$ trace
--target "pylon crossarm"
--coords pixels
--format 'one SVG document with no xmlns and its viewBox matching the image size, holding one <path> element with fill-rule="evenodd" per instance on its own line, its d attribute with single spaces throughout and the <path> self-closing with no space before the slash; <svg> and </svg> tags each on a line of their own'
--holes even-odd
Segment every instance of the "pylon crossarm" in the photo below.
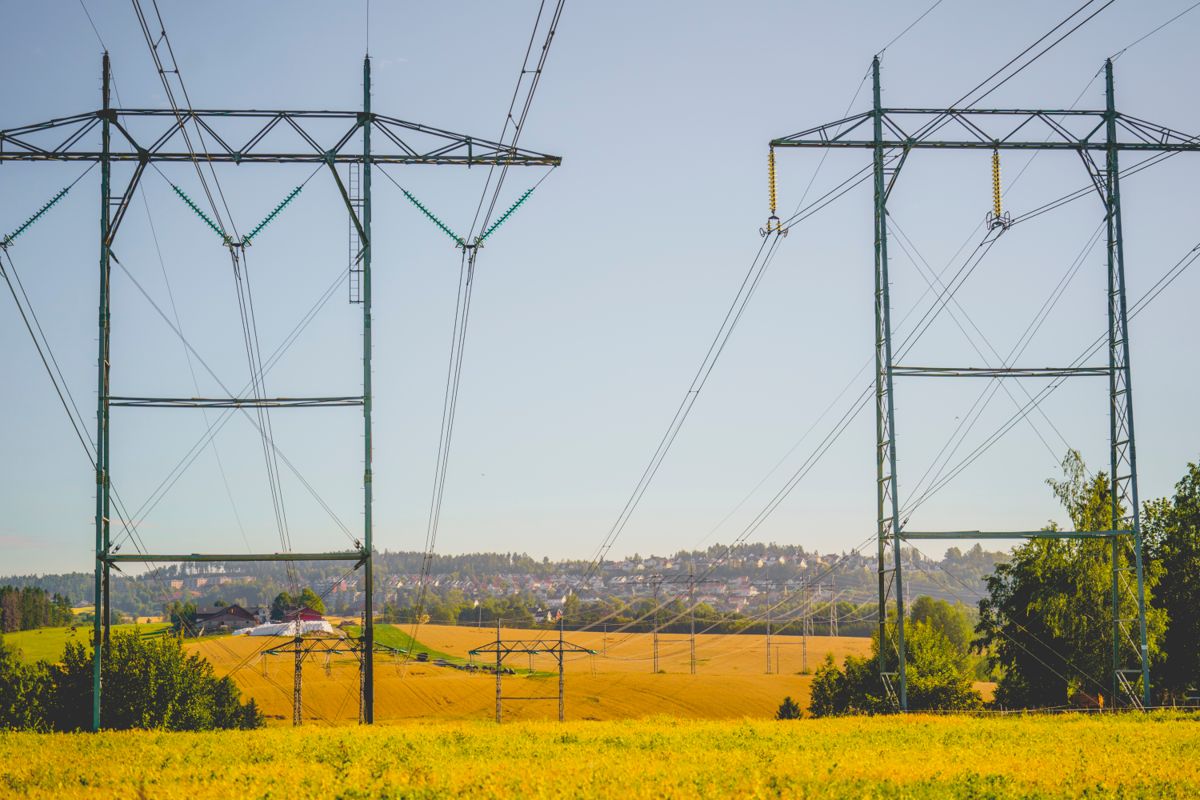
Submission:
<svg viewBox="0 0 1200 800">
<path fill-rule="evenodd" d="M 1120 114 L 1116 115 L 1117 128 L 1128 137 L 1111 145 L 1107 140 L 1105 126 L 1108 112 L 1099 110 L 1000 109 L 944 109 L 898 108 L 881 110 L 882 144 L 884 148 L 970 149 L 1107 150 L 1114 146 L 1117 150 L 1161 152 L 1176 151 L 1200 151 L 1200 138 L 1154 123 Z M 880 143 L 866 136 L 864 127 L 875 118 L 874 112 L 865 112 L 770 141 L 771 147 L 838 147 L 871 149 Z M 934 138 L 933 134 L 947 127 L 964 138 Z"/>
<path fill-rule="evenodd" d="M 900 534 L 900 540 L 968 540 L 975 539 L 986 540 L 1051 539 L 1105 539 L 1132 535 L 1132 530 L 1080 531 L 1052 531 L 1048 530 L 1030 531 L 950 531 L 926 532 L 902 530 Z"/>
<path fill-rule="evenodd" d="M 108 397 L 110 407 L 167 408 L 273 408 L 330 407 L 362 406 L 364 401 L 362 395 L 356 396 L 305 397 L 289 398 L 284 397 L 266 398 L 240 397 L 218 398 L 172 398 L 150 397 L 112 396 Z"/>
<path fill-rule="evenodd" d="M 1064 368 L 1046 367 L 1022 368 L 1015 367 L 999 368 L 911 366 L 907 365 L 892 365 L 891 374 L 897 377 L 939 377 L 1034 378 L 1073 377 L 1081 376 L 1108 377 L 1109 367 L 1068 367 Z"/>
<path fill-rule="evenodd" d="M 0 161 L 99 161 L 105 154 L 87 138 L 101 120 L 107 119 L 123 141 L 114 141 L 107 157 L 112 161 L 191 162 L 195 156 L 187 148 L 180 131 L 185 125 L 201 128 L 212 147 L 202 158 L 217 163 L 344 163 L 369 161 L 381 164 L 560 166 L 560 157 L 386 116 L 357 111 L 238 110 L 111 109 L 91 112 L 0 130 Z M 378 132 L 392 146 L 373 150 L 369 156 L 349 147 L 354 135 L 366 127 Z M 166 128 L 145 137 L 141 133 L 156 121 L 166 121 Z"/>
<path fill-rule="evenodd" d="M 111 563 L 131 562 L 136 563 L 182 563 L 205 562 L 273 562 L 330 561 L 357 561 L 364 558 L 366 553 L 360 550 L 313 553 L 286 552 L 278 553 L 205 554 L 200 553 L 182 554 L 121 553 L 112 552 L 103 557 L 104 561 Z"/>
</svg>

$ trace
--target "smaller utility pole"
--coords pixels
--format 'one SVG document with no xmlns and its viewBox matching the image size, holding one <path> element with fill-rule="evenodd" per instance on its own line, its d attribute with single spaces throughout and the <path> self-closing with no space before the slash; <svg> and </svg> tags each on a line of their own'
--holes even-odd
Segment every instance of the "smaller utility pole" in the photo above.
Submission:
<svg viewBox="0 0 1200 800">
<path fill-rule="evenodd" d="M 801 623 L 802 639 L 801 643 L 802 651 L 802 672 L 808 672 L 807 649 L 809 630 L 811 624 L 810 613 L 810 591 L 807 583 L 802 583 L 802 601 L 801 605 L 802 609 Z"/>
<path fill-rule="evenodd" d="M 513 701 L 544 701 L 558 699 L 558 718 L 560 722 L 565 720 L 565 653 L 570 652 L 594 656 L 597 651 L 564 641 L 565 620 L 559 618 L 559 635 L 557 643 L 540 638 L 536 639 L 516 639 L 504 641 L 500 637 L 500 624 L 497 620 L 497 637 L 495 641 L 469 651 L 470 655 L 496 654 L 496 723 L 502 722 L 502 701 L 506 699 Z M 538 654 L 550 655 L 558 660 L 558 697 L 547 695 L 532 696 L 528 695 L 517 695 L 506 697 L 502 696 L 502 683 L 503 661 L 508 656 L 522 653 L 531 655 Z"/>
<path fill-rule="evenodd" d="M 560 616 L 559 623 L 559 639 L 557 656 L 558 658 L 558 719 L 562 723 L 565 719 L 565 696 L 564 663 L 565 658 L 563 633 L 564 631 L 564 619 Z"/>
<path fill-rule="evenodd" d="M 294 667 L 293 719 L 293 726 L 300 726 L 302 722 L 302 662 L 303 656 L 299 617 L 298 614 L 295 623 L 297 632 L 293 642 L 295 648 Z"/>
<path fill-rule="evenodd" d="M 770 584 L 767 584 L 766 591 L 766 638 L 765 642 L 766 652 L 766 674 L 771 674 L 771 605 L 770 601 L 771 599 Z"/>
<path fill-rule="evenodd" d="M 359 724 L 366 724 L 366 698 L 367 688 L 366 673 L 364 667 L 365 660 L 364 647 L 358 652 L 359 662 L 359 713 L 358 718 Z M 365 609 L 360 615 L 360 631 L 365 631 Z"/>
<path fill-rule="evenodd" d="M 829 618 L 829 628 L 831 637 L 839 636 L 836 603 L 835 582 L 831 573 L 830 581 Z"/>
<path fill-rule="evenodd" d="M 652 671 L 655 675 L 660 671 L 659 660 L 659 611 L 658 600 L 662 577 L 661 575 L 652 575 L 651 579 L 653 583 L 654 625 L 652 632 Z"/>
<path fill-rule="evenodd" d="M 499 644 L 501 640 L 500 621 L 500 617 L 497 615 L 496 624 L 496 639 L 497 643 L 495 669 L 496 692 L 495 709 L 495 719 L 497 723 L 501 723 L 502 711 L 502 675 L 501 671 L 502 659 L 501 648 Z"/>
<path fill-rule="evenodd" d="M 695 587 L 694 568 L 692 564 L 689 564 L 688 583 L 688 590 L 690 617 L 690 675 L 696 675 L 696 649 L 695 606 L 694 591 Z"/>
</svg>

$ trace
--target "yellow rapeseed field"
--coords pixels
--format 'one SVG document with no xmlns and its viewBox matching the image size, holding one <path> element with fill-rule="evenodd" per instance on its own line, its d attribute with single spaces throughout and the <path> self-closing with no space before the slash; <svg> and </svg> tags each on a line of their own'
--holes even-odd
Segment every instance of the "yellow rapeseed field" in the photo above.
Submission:
<svg viewBox="0 0 1200 800">
<path fill-rule="evenodd" d="M 828 652 L 840 660 L 849 654 L 861 655 L 869 652 L 869 638 L 809 636 L 806 646 L 798 636 L 776 636 L 772 650 L 772 674 L 766 674 L 765 638 L 760 635 L 701 635 L 697 637 L 697 675 L 690 675 L 688 636 L 676 634 L 659 636 L 660 673 L 653 673 L 652 635 L 566 632 L 566 640 L 597 651 L 597 655 L 575 654 L 566 662 L 566 715 L 569 720 L 612 720 L 660 715 L 697 719 L 771 718 L 786 694 L 807 706 L 811 675 L 800 675 L 806 650 L 808 668 L 815 669 Z M 386 722 L 412 719 L 485 720 L 494 717 L 494 676 L 379 656 L 376 669 L 376 720 Z M 246 696 L 255 698 L 272 724 L 291 724 L 294 662 L 291 656 L 259 656 L 257 652 L 285 640 L 239 637 L 213 638 L 185 644 L 211 660 L 218 675 L 231 674 Z M 327 668 L 323 656 L 304 662 L 303 694 L 304 718 L 314 723 L 354 724 L 358 718 L 358 665 L 351 657 L 333 658 Z M 556 696 L 557 688 L 556 661 L 545 656 L 512 656 L 505 666 L 536 673 L 505 677 L 504 694 L 515 696 Z M 424 625 L 419 630 L 419 642 L 436 651 L 466 660 L 469 650 L 495 639 L 495 629 Z M 557 717 L 557 701 L 506 702 L 506 720 L 551 720 Z M 557 632 L 502 629 L 503 638 L 557 638 Z"/>
<path fill-rule="evenodd" d="M 0 733 L 0 796 L 20 798 L 150 798 L 192 800 L 247 798 L 538 798 L 789 797 L 812 798 L 1125 798 L 1194 798 L 1200 795 L 1200 721 L 1179 714 L 1101 716 L 851 718 L 790 721 L 683 721 L 665 718 L 604 722 L 523 722 L 498 726 L 483 722 L 445 722 L 373 728 L 325 727 L 197 734 L 136 732 L 69 734 Z"/>
</svg>

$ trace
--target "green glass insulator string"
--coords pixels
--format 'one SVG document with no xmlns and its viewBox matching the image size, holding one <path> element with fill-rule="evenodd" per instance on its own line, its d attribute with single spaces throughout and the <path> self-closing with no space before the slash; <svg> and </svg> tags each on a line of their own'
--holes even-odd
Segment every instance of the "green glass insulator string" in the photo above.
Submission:
<svg viewBox="0 0 1200 800">
<path fill-rule="evenodd" d="M 68 192 L 72 186 L 67 186 L 60 191 L 22 224 L 12 232 L 0 240 L 0 247 L 6 248 L 18 237 L 23 233 L 39 219 L 52 207 L 58 203 Z"/>
<path fill-rule="evenodd" d="M 206 214 L 197 205 L 178 185 L 171 184 L 172 188 L 179 197 L 220 237 L 225 244 L 230 244 L 232 239 Z"/>
<path fill-rule="evenodd" d="M 475 245 L 479 246 L 515 212 L 528 198 L 532 193 L 536 187 L 527 190 L 481 235 L 476 240 Z"/>
<path fill-rule="evenodd" d="M 298 186 L 289 193 L 254 229 L 243 238 L 242 244 L 250 244 L 252 239 L 264 228 L 277 217 L 277 216 L 302 190 L 303 186 Z"/>
<path fill-rule="evenodd" d="M 458 247 L 465 247 L 465 243 L 463 239 L 456 234 L 444 223 L 435 215 L 430 211 L 413 195 L 407 190 L 400 186 L 402 192 L 409 201 L 416 207 L 432 222 L 442 231 L 454 241 Z"/>
</svg>

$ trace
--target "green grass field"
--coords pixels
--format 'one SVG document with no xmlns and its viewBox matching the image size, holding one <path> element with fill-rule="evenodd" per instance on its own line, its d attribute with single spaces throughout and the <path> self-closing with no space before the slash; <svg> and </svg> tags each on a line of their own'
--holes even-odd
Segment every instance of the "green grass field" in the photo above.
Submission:
<svg viewBox="0 0 1200 800">
<path fill-rule="evenodd" d="M 44 628 L 10 633 L 2 636 L 6 645 L 20 650 L 23 661 L 30 663 L 40 660 L 55 662 L 60 659 L 67 641 L 77 641 L 89 647 L 91 639 L 92 627 L 88 625 L 79 625 L 72 629 L 68 627 Z M 126 624 L 113 626 L 112 631 L 126 631 L 137 630 L 143 635 L 156 635 L 170 627 L 166 622 L 140 625 Z"/>
<path fill-rule="evenodd" d="M 429 647 L 418 641 L 414 641 L 405 626 L 389 624 L 376 624 L 375 629 L 375 638 L 377 643 L 408 653 L 410 647 L 413 654 L 427 653 L 431 660 L 443 659 L 451 663 L 464 663 L 465 659 Z M 353 636 L 362 635 L 360 626 L 347 625 L 346 632 Z"/>
<path fill-rule="evenodd" d="M 438 723 L 368 728 L 282 728 L 245 732 L 178 734 L 143 732 L 55 735 L 0 732 L 0 797 L 62 799 L 132 797 L 189 800 L 263 798 L 628 798 L 739 797 L 997 800 L 1078 798 L 1177 799 L 1200 797 L 1200 718 L 1158 713 L 1149 715 L 994 717 L 912 716 L 792 721 L 686 721 L 665 718 L 612 722 Z"/>
</svg>

